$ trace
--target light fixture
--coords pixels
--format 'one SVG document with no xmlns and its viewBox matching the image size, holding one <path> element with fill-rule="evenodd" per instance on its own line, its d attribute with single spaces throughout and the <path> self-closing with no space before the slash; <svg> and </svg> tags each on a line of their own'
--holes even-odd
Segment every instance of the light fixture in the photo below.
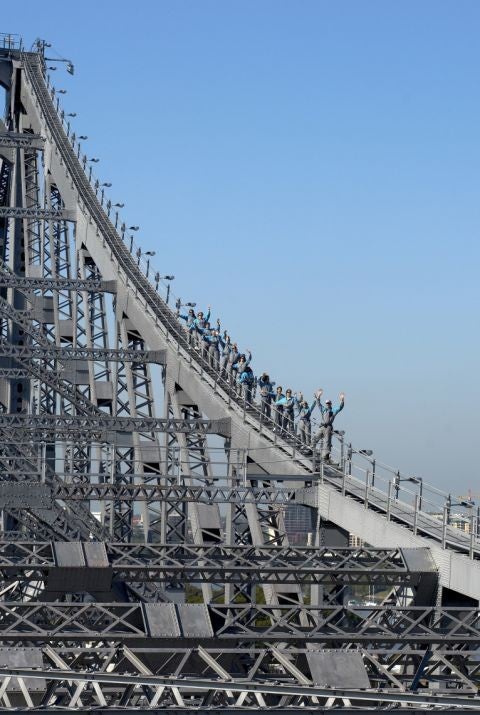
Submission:
<svg viewBox="0 0 480 715">
<path fill-rule="evenodd" d="M 113 204 L 114 206 L 115 207 L 122 208 L 126 205 L 123 203 L 117 203 Z"/>
<path fill-rule="evenodd" d="M 156 255 L 156 252 L 150 250 L 145 252 L 145 255 L 148 256 L 146 270 L 146 275 L 147 279 L 149 275 L 150 261 L 150 257 L 152 257 Z"/>
<path fill-rule="evenodd" d="M 175 276 L 171 275 L 166 275 L 162 276 L 158 271 L 154 276 L 155 280 L 155 287 L 157 291 L 160 280 L 164 280 L 168 281 L 166 297 L 166 304 L 168 305 L 169 301 L 171 284 L 170 281 L 174 280 Z M 176 306 L 178 310 L 181 305 L 181 302 L 177 301 Z M 197 305 L 194 303 L 186 303 L 185 305 L 193 306 Z M 148 263 L 147 265 L 147 279 L 148 277 Z"/>
<path fill-rule="evenodd" d="M 109 188 L 112 187 L 112 183 L 108 182 L 102 183 L 102 186 L 105 187 Z"/>
<path fill-rule="evenodd" d="M 139 230 L 139 226 L 129 226 L 129 230 L 136 231 L 138 231 Z"/>
<path fill-rule="evenodd" d="M 88 138 L 88 136 L 84 135 L 80 135 L 79 138 L 81 140 L 87 140 Z"/>
</svg>

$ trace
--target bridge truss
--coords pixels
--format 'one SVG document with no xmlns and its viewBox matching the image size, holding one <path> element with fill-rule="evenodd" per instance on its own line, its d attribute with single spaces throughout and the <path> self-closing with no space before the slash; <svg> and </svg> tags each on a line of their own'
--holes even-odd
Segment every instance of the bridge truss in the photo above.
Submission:
<svg viewBox="0 0 480 715">
<path fill-rule="evenodd" d="M 0 710 L 101 712 L 269 710 L 273 713 L 378 710 L 400 707 L 459 712 L 476 709 L 480 666 L 480 547 L 477 516 L 468 504 L 466 533 L 451 528 L 451 500 L 444 499 L 438 519 L 430 513 L 428 489 L 420 480 L 394 472 L 386 479 L 382 466 L 338 437 L 338 466 L 324 465 L 307 450 L 294 432 L 275 432 L 254 403 L 247 404 L 192 345 L 163 296 L 160 278 L 142 265 L 141 255 L 86 167 L 87 159 L 69 126 L 47 74 L 42 49 L 26 53 L 11 40 L 0 51 L 0 83 L 6 91 L 6 112 L 0 130 Z M 295 507 L 313 524 L 311 545 L 291 544 L 285 521 Z M 365 546 L 348 547 L 348 531 L 364 538 Z"/>
</svg>

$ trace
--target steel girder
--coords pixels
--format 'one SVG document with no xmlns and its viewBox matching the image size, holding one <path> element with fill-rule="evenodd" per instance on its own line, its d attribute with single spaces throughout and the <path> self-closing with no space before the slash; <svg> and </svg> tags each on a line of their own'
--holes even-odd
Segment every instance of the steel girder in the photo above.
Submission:
<svg viewBox="0 0 480 715">
<path fill-rule="evenodd" d="M 85 649 L 45 645 L 40 650 L 41 659 L 32 667 L 4 665 L 0 670 L 1 683 L 0 698 L 4 709 L 20 706 L 24 708 L 67 708 L 74 709 L 97 708 L 155 709 L 174 708 L 194 710 L 205 708 L 214 709 L 234 707 L 244 710 L 288 707 L 290 712 L 310 711 L 324 712 L 337 703 L 355 710 L 367 704 L 375 709 L 390 709 L 392 705 L 415 705 L 441 710 L 447 707 L 478 709 L 475 675 L 470 681 L 470 674 L 460 674 L 451 657 L 433 653 L 423 674 L 432 687 L 420 692 L 410 687 L 415 670 L 424 655 L 422 650 L 401 653 L 397 659 L 410 663 L 410 678 L 398 677 L 396 667 L 376 656 L 365 658 L 362 649 L 351 652 L 319 651 L 271 646 L 264 648 L 208 648 L 201 646 L 177 650 L 130 647 L 126 645 Z M 350 674 L 342 676 L 353 685 L 328 686 L 322 679 L 333 680 L 327 664 L 328 660 L 350 666 Z M 27 661 L 27 649 L 21 653 Z"/>
<path fill-rule="evenodd" d="M 189 434 L 193 431 L 203 434 L 216 434 L 228 437 L 230 427 L 228 418 L 216 420 L 210 420 L 197 418 L 191 419 L 169 419 L 150 417 L 114 417 L 104 413 L 89 415 L 57 415 L 43 414 L 39 415 L 5 414 L 0 415 L 0 430 L 3 434 L 13 436 L 22 432 L 36 434 L 38 439 L 47 439 L 55 436 L 62 440 L 75 439 L 86 440 L 98 440 L 108 432 L 121 432 L 125 433 L 140 432 L 182 433 Z"/>
<path fill-rule="evenodd" d="M 110 483 L 97 484 L 93 483 L 78 485 L 59 483 L 49 490 L 50 497 L 65 500 L 114 500 L 154 501 L 179 505 L 183 502 L 202 502 L 206 504 L 219 503 L 233 503 L 237 504 L 254 503 L 270 503 L 287 505 L 293 503 L 295 499 L 295 489 L 241 486 L 235 487 L 208 485 L 208 489 L 203 486 L 189 486 L 176 483 L 162 484 L 139 483 L 127 484 Z"/>
<path fill-rule="evenodd" d="M 27 219 L 50 220 L 63 220 L 74 221 L 76 217 L 75 213 L 76 212 L 58 209 L 44 209 L 36 207 L 31 208 L 13 207 L 0 207 L 0 218 Z"/>
<path fill-rule="evenodd" d="M 45 139 L 38 135 L 22 133 L 8 132 L 0 132 L 0 147 L 11 148 L 24 148 L 44 149 Z"/>
<path fill-rule="evenodd" d="M 164 351 L 142 350 L 121 350 L 105 348 L 67 347 L 58 348 L 54 345 L 49 347 L 33 346 L 19 346 L 11 345 L 4 341 L 0 341 L 0 357 L 7 357 L 37 360 L 48 358 L 54 358 L 62 362 L 87 360 L 117 362 L 123 361 L 136 362 L 144 362 L 164 364 L 166 356 Z"/>
<path fill-rule="evenodd" d="M 116 281 L 106 281 L 99 279 L 79 279 L 58 277 L 56 278 L 43 278 L 28 276 L 23 276 L 5 272 L 0 273 L 0 287 L 17 289 L 27 293 L 35 291 L 54 291 L 58 290 L 79 291 L 84 291 L 98 293 L 116 293 Z"/>
<path fill-rule="evenodd" d="M 413 607 L 347 606 L 328 604 L 324 606 L 273 606 L 245 604 L 212 604 L 205 606 L 200 604 L 85 603 L 40 602 L 32 600 L 27 602 L 9 601 L 0 602 L 0 624 L 3 640 L 29 645 L 36 642 L 69 645 L 88 642 L 116 644 L 123 641 L 144 648 L 165 648 L 170 645 L 177 650 L 201 643 L 207 647 L 220 647 L 220 641 L 228 647 L 237 645 L 246 650 L 249 644 L 257 646 L 284 643 L 298 647 L 306 642 L 318 644 L 317 648 L 350 649 L 354 644 L 384 657 L 393 643 L 397 654 L 422 651 L 426 647 L 434 647 L 436 654 L 463 655 L 478 661 L 480 654 L 480 617 L 478 610 L 470 608 L 445 609 Z M 471 676 L 478 672 L 478 663 Z M 298 618 L 302 611 L 304 619 Z"/>
<path fill-rule="evenodd" d="M 373 584 L 383 588 L 394 585 L 415 588 L 424 577 L 429 577 L 436 572 L 425 563 L 424 570 L 411 570 L 401 550 L 359 549 L 317 549 L 313 547 L 237 546 L 182 544 L 136 544 L 103 542 L 87 543 L 82 551 L 81 543 L 59 544 L 52 542 L 11 542 L 7 540 L 0 542 L 0 580 L 24 579 L 44 579 L 52 570 L 65 573 L 65 568 L 85 569 L 91 561 L 91 551 L 95 554 L 93 563 L 97 567 L 110 572 L 110 578 L 129 581 L 173 581 L 217 583 L 268 583 L 333 584 L 339 586 Z M 99 561 L 99 553 L 103 553 L 103 560 Z M 36 497 L 41 502 L 41 494 Z"/>
</svg>

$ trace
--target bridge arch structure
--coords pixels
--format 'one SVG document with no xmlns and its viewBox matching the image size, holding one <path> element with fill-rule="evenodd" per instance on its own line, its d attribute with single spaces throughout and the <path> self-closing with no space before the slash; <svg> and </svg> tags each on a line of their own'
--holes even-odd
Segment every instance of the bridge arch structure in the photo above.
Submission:
<svg viewBox="0 0 480 715">
<path fill-rule="evenodd" d="M 147 262 L 96 178 L 49 79 L 41 44 L 31 53 L 10 40 L 0 51 L 0 83 L 6 88 L 7 104 L 0 130 L 0 488 L 0 702 L 0 708 L 129 711 L 227 710 L 266 709 L 273 712 L 413 708 L 474 710 L 478 689 L 480 554 L 478 519 L 474 504 L 461 504 L 464 531 L 454 527 L 452 498 L 352 447 L 343 433 L 336 434 L 334 462 L 328 464 L 304 445 L 295 431 L 274 426 L 255 402 L 246 400 L 193 341 L 168 304 L 168 287 Z M 311 524 L 309 544 L 293 543 L 288 519 L 296 511 Z M 349 547 L 350 532 L 361 542 Z"/>
</svg>

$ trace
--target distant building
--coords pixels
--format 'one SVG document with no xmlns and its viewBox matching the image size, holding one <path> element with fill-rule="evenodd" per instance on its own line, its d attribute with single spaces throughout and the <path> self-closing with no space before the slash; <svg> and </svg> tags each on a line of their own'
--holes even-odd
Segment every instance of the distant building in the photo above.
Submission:
<svg viewBox="0 0 480 715">
<path fill-rule="evenodd" d="M 313 536 L 315 530 L 316 524 L 315 510 L 309 507 L 299 504 L 289 504 L 285 510 L 284 516 L 285 520 L 285 529 L 291 545 L 309 545 L 314 543 Z"/>
<path fill-rule="evenodd" d="M 470 521 L 469 517 L 462 514 L 451 514 L 449 520 L 448 525 L 452 527 L 460 530 L 466 533 L 470 533 Z M 429 515 L 443 522 L 443 513 L 429 513 Z"/>
<path fill-rule="evenodd" d="M 349 537 L 349 547 L 355 548 L 359 548 L 363 547 L 364 541 L 358 536 L 350 532 Z"/>
</svg>

